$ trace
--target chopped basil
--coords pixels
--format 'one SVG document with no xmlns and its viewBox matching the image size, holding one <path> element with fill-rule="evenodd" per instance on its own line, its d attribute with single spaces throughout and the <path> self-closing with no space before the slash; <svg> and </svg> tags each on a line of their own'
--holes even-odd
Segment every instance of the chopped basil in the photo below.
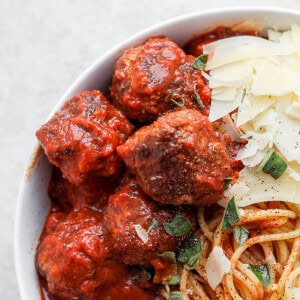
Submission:
<svg viewBox="0 0 300 300">
<path fill-rule="evenodd" d="M 175 285 L 179 284 L 180 279 L 178 274 L 173 274 L 171 277 L 171 279 L 167 281 L 163 281 L 163 284 L 171 285 Z"/>
<path fill-rule="evenodd" d="M 267 174 L 271 175 L 275 180 L 279 178 L 286 170 L 287 169 L 287 165 L 285 161 L 272 149 L 271 150 L 270 149 L 260 165 L 259 166 L 256 171 L 256 173 L 258 173 L 262 171 Z"/>
<path fill-rule="evenodd" d="M 235 226 L 233 231 L 234 233 L 234 238 L 238 244 L 239 243 L 240 245 L 244 245 L 246 240 L 247 240 L 249 235 L 249 231 L 245 228 L 241 226 Z"/>
<path fill-rule="evenodd" d="M 171 251 L 167 252 L 165 252 L 161 254 L 157 255 L 160 257 L 162 257 L 168 260 L 172 263 L 176 264 L 176 257 L 175 252 Z"/>
<path fill-rule="evenodd" d="M 200 96 L 196 89 L 196 84 L 194 87 L 194 92 L 193 96 L 195 100 L 196 100 L 198 104 L 201 109 L 204 108 L 204 105 Z"/>
<path fill-rule="evenodd" d="M 178 291 L 172 291 L 169 295 L 168 300 L 182 300 L 184 299 L 182 294 Z"/>
<path fill-rule="evenodd" d="M 194 267 L 196 264 L 199 258 L 199 256 L 202 252 L 202 239 L 193 234 L 185 240 L 182 245 L 179 251 L 178 261 L 185 263 L 192 267 Z"/>
<path fill-rule="evenodd" d="M 208 59 L 207 55 L 201 55 L 197 57 L 193 64 L 193 66 L 195 69 L 202 70 L 204 69 L 207 61 L 207 57 Z"/>
<path fill-rule="evenodd" d="M 147 232 L 148 233 L 157 228 L 158 226 L 158 221 L 157 223 L 156 219 L 152 219 L 151 221 L 148 229 Z"/>
<path fill-rule="evenodd" d="M 229 189 L 228 188 L 232 181 L 232 178 L 225 178 L 224 181 L 224 185 L 223 190 Z"/>
<path fill-rule="evenodd" d="M 256 266 L 249 264 L 251 270 L 256 276 L 264 287 L 267 287 L 270 283 L 271 279 L 270 278 L 269 265 L 267 264 Z"/>
<path fill-rule="evenodd" d="M 221 229 L 224 230 L 226 230 L 232 227 L 240 220 L 240 216 L 238 208 L 236 205 L 234 197 L 233 196 L 229 202 L 228 202 L 226 207 L 224 213 L 222 221 L 222 225 Z"/>
<path fill-rule="evenodd" d="M 185 104 L 185 100 L 182 98 L 180 98 L 180 102 L 176 101 L 178 100 L 172 99 L 171 98 L 171 102 L 172 102 L 176 105 L 180 107 L 183 107 Z"/>
<path fill-rule="evenodd" d="M 184 217 L 180 215 L 176 215 L 170 223 L 164 223 L 164 228 L 167 233 L 173 236 L 181 236 L 187 233 L 191 228 L 192 227 L 190 221 Z"/>
<path fill-rule="evenodd" d="M 153 277 L 154 274 L 153 274 L 152 270 L 146 269 L 145 267 L 141 266 L 139 266 L 138 272 L 136 277 L 136 281 L 139 283 L 145 280 L 147 281 L 151 281 Z"/>
</svg>

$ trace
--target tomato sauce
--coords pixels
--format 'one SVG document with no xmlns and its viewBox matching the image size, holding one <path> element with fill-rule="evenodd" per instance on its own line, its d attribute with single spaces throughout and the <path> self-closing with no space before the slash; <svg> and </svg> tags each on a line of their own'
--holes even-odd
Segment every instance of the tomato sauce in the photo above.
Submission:
<svg viewBox="0 0 300 300">
<path fill-rule="evenodd" d="M 194 58 L 201 54 L 203 45 L 218 39 L 242 34 L 225 27 L 219 27 L 212 31 L 194 38 L 182 49 L 167 37 L 151 38 L 143 45 L 127 50 L 117 62 L 108 98 L 98 91 L 85 91 L 73 97 L 37 132 L 37 136 L 49 161 L 55 166 L 49 188 L 49 195 L 52 200 L 52 207 L 45 224 L 36 253 L 36 267 L 41 280 L 41 284 L 51 300 L 90 300 L 165 299 L 161 292 L 165 285 L 178 271 L 177 255 L 183 242 L 197 230 L 195 211 L 195 205 L 213 204 L 222 197 L 225 179 L 230 176 L 236 178 L 242 166 L 233 159 L 239 146 L 223 134 L 216 131 L 208 119 L 211 92 L 199 70 L 193 67 Z M 170 290 L 179 290 L 178 282 Z"/>
</svg>

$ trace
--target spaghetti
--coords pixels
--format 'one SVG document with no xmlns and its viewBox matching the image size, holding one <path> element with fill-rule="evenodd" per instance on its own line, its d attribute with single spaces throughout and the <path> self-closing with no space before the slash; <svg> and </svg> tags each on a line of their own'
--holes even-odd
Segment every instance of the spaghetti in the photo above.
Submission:
<svg viewBox="0 0 300 300">
<path fill-rule="evenodd" d="M 213 218 L 208 219 L 206 212 L 209 209 L 199 208 L 198 213 L 198 222 L 201 230 L 199 232 L 203 241 L 203 251 L 199 260 L 194 270 L 189 270 L 185 267 L 182 268 L 181 273 L 180 289 L 182 294 L 188 299 L 232 299 L 236 300 L 249 299 L 296 299 L 293 293 L 293 288 L 300 285 L 296 278 L 300 273 L 299 265 L 300 261 L 300 219 L 295 211 L 283 203 L 279 203 L 282 208 L 263 210 L 257 206 L 247 207 L 244 210 L 245 213 L 238 224 L 246 228 L 249 232 L 249 236 L 244 246 L 238 245 L 234 238 L 232 230 L 225 231 L 221 231 L 220 216 L 224 210 L 220 207 Z M 205 271 L 205 264 L 209 254 L 213 246 L 218 246 L 222 247 L 231 264 L 230 272 L 224 276 L 222 281 L 217 287 L 214 292 L 209 286 Z M 249 267 L 248 263 L 257 264 L 261 264 L 268 263 L 270 275 L 270 284 L 266 287 L 264 287 Z"/>
</svg>

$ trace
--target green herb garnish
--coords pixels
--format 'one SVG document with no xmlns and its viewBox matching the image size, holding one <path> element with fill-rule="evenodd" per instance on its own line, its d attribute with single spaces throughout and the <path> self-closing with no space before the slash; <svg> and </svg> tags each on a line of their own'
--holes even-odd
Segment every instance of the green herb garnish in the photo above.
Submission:
<svg viewBox="0 0 300 300">
<path fill-rule="evenodd" d="M 197 57 L 193 64 L 193 66 L 195 69 L 202 70 L 205 68 L 207 61 L 208 56 L 206 55 L 201 55 Z"/>
<path fill-rule="evenodd" d="M 158 226 L 158 221 L 157 223 L 156 219 L 152 219 L 151 221 L 148 229 L 147 232 L 148 233 L 157 228 Z"/>
<path fill-rule="evenodd" d="M 249 232 L 246 228 L 238 226 L 235 226 L 233 231 L 234 233 L 234 238 L 238 244 L 239 243 L 240 245 L 244 245 L 246 240 L 247 240 L 249 236 Z"/>
<path fill-rule="evenodd" d="M 191 228 L 192 227 L 190 221 L 184 217 L 180 215 L 176 215 L 170 223 L 164 223 L 164 228 L 167 233 L 173 236 L 181 236 L 187 233 Z"/>
<path fill-rule="evenodd" d="M 176 264 L 176 257 L 175 252 L 171 251 L 169 251 L 158 255 L 158 256 L 163 258 L 171 262 L 172 263 Z"/>
<path fill-rule="evenodd" d="M 172 102 L 176 105 L 180 107 L 183 107 L 185 104 L 185 100 L 182 98 L 180 98 L 180 102 L 176 101 L 178 100 L 172 99 L 171 98 L 171 102 Z"/>
<path fill-rule="evenodd" d="M 240 220 L 240 216 L 238 207 L 236 205 L 234 197 L 233 196 L 229 202 L 228 202 L 226 207 L 224 213 L 222 221 L 222 225 L 221 229 L 224 230 L 226 230 L 232 227 Z"/>
<path fill-rule="evenodd" d="M 183 295 L 178 291 L 172 291 L 169 295 L 168 300 L 183 300 Z"/>
<path fill-rule="evenodd" d="M 267 287 L 270 283 L 271 279 L 270 278 L 269 265 L 267 264 L 256 266 L 249 264 L 251 270 L 256 276 L 264 287 Z"/>
<path fill-rule="evenodd" d="M 204 105 L 202 100 L 199 94 L 196 89 L 196 84 L 194 87 L 194 92 L 193 96 L 195 100 L 196 100 L 198 104 L 201 109 L 204 108 Z"/>
<path fill-rule="evenodd" d="M 179 284 L 180 279 L 178 274 L 173 274 L 171 277 L 171 279 L 167 281 L 163 281 L 163 284 L 171 285 L 175 285 Z"/>
<path fill-rule="evenodd" d="M 145 267 L 141 266 L 139 266 L 139 269 L 136 277 L 136 281 L 139 283 L 145 280 L 147 281 L 151 281 L 153 277 L 153 273 L 152 270 L 146 269 Z"/>
<path fill-rule="evenodd" d="M 262 171 L 267 174 L 271 175 L 275 180 L 277 179 L 286 171 L 287 167 L 287 163 L 272 149 L 268 151 L 268 152 L 264 159 L 255 172 L 258 173 Z"/>
<path fill-rule="evenodd" d="M 190 267 L 194 267 L 196 264 L 199 258 L 199 256 L 202 252 L 202 239 L 193 234 L 185 240 L 182 245 L 179 251 L 178 261 L 188 264 Z"/>
<path fill-rule="evenodd" d="M 223 190 L 229 189 L 228 188 L 232 181 L 232 178 L 225 178 L 224 181 L 224 185 Z"/>
</svg>

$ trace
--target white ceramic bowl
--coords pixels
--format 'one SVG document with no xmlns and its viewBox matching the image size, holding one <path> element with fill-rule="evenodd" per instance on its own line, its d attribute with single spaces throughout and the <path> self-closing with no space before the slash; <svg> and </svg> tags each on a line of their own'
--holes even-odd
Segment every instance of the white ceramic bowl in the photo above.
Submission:
<svg viewBox="0 0 300 300">
<path fill-rule="evenodd" d="M 147 37 L 159 35 L 166 35 L 181 45 L 195 35 L 207 30 L 212 29 L 219 25 L 233 25 L 246 20 L 253 20 L 261 23 L 264 28 L 275 27 L 281 29 L 287 29 L 293 21 L 300 23 L 300 12 L 289 11 L 281 9 L 245 7 L 243 8 L 233 8 L 204 11 L 178 17 L 154 26 L 136 35 L 112 49 L 93 63 L 67 90 L 56 105 L 50 116 L 61 107 L 64 101 L 81 91 L 91 89 L 96 89 L 105 90 L 110 82 L 115 61 L 120 55 L 122 51 L 128 48 L 143 43 Z M 16 215 L 15 232 L 15 261 L 17 277 L 22 300 L 27 300 L 40 299 L 38 279 L 36 274 L 34 262 L 35 250 L 39 236 L 43 227 L 44 221 L 49 209 L 49 199 L 47 195 L 47 188 L 51 173 L 51 168 L 44 155 L 38 155 L 38 143 L 35 143 L 33 153 L 29 160 L 29 168 L 24 176 L 20 190 Z"/>
</svg>

